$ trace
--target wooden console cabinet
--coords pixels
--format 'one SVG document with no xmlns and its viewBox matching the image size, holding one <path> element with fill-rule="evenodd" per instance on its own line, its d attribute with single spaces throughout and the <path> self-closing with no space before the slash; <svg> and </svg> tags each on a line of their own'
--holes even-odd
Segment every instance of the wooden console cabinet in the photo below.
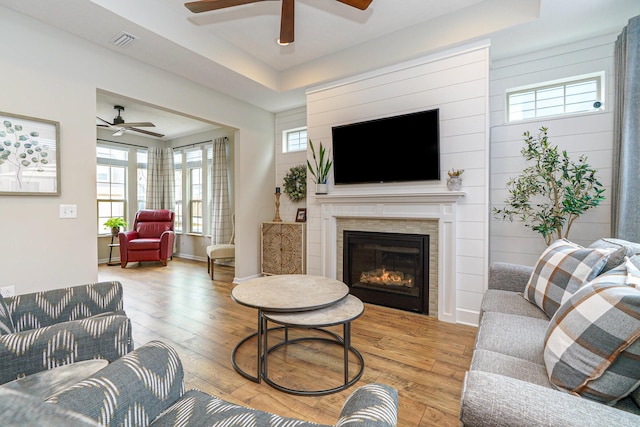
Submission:
<svg viewBox="0 0 640 427">
<path fill-rule="evenodd" d="M 306 270 L 305 265 L 306 258 L 305 253 L 305 223 L 297 222 L 262 222 L 261 239 L 261 273 L 265 275 L 290 274 L 305 274 Z"/>
</svg>

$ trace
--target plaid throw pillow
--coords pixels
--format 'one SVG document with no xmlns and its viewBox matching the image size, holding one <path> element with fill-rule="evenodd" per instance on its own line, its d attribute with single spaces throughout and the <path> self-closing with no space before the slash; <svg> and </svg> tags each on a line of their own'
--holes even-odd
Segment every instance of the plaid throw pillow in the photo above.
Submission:
<svg viewBox="0 0 640 427">
<path fill-rule="evenodd" d="M 8 308 L 3 298 L 0 295 L 0 335 L 10 334 L 15 332 L 15 328 Z"/>
<path fill-rule="evenodd" d="M 612 248 L 603 249 L 591 248 L 584 248 L 565 239 L 554 241 L 542 254 L 525 288 L 524 298 L 540 307 L 549 317 L 553 316 L 557 309 L 577 290 L 583 285 L 596 277 L 601 271 L 606 263 L 608 258 L 616 250 Z"/>
<path fill-rule="evenodd" d="M 626 258 L 623 264 L 597 278 L 577 291 L 556 313 L 551 320 L 546 334 L 544 350 L 544 361 L 550 381 L 557 387 L 578 395 L 608 404 L 614 404 L 637 388 L 640 383 L 640 300 L 640 271 Z"/>
</svg>

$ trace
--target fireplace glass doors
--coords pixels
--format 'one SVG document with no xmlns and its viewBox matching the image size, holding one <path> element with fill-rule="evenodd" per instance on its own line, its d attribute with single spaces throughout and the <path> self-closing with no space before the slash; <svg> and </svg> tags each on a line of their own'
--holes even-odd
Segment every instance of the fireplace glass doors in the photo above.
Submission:
<svg viewBox="0 0 640 427">
<path fill-rule="evenodd" d="M 343 280 L 350 288 L 350 293 L 369 303 L 428 314 L 428 273 L 429 235 L 351 231 L 344 231 L 343 252 Z"/>
</svg>

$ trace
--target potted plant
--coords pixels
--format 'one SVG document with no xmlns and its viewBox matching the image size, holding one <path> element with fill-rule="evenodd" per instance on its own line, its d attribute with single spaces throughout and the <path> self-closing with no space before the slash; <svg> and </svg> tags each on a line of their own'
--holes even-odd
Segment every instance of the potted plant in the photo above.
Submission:
<svg viewBox="0 0 640 427">
<path fill-rule="evenodd" d="M 503 209 L 493 208 L 494 216 L 498 219 L 513 221 L 514 217 L 519 219 L 527 227 L 541 234 L 548 245 L 555 240 L 568 237 L 572 225 L 577 218 L 591 208 L 598 206 L 604 199 L 604 188 L 595 175 L 597 171 L 587 164 L 584 154 L 575 162 L 570 159 L 566 151 L 559 152 L 557 146 L 550 146 L 547 135 L 547 128 L 543 127 L 535 138 L 527 131 L 524 135 L 525 147 L 520 151 L 526 161 L 533 163 L 524 169 L 522 175 L 509 181 L 507 187 L 509 195 Z"/>
<path fill-rule="evenodd" d="M 106 227 L 111 229 L 112 236 L 117 236 L 120 230 L 120 228 L 125 227 L 127 226 L 127 222 L 122 218 L 120 217 L 112 217 L 114 218 L 109 218 L 103 225 Z"/>
<path fill-rule="evenodd" d="M 314 162 L 314 168 L 307 159 L 307 165 L 309 170 L 314 178 L 314 182 L 316 183 L 316 194 L 327 194 L 328 186 L 327 182 L 329 173 L 332 163 L 325 149 L 321 142 L 319 148 L 319 154 L 317 157 L 315 149 L 311 140 L 309 140 L 309 145 L 310 145 Z"/>
<path fill-rule="evenodd" d="M 453 191 L 459 191 L 461 188 L 462 180 L 461 176 L 464 172 L 464 169 L 453 169 L 448 171 L 447 188 Z"/>
</svg>

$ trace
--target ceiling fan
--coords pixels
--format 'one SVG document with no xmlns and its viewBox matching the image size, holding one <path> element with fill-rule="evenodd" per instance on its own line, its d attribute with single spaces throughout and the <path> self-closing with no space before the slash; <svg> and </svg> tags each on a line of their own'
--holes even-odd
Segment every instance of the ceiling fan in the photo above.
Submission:
<svg viewBox="0 0 640 427">
<path fill-rule="evenodd" d="M 185 3 L 185 5 L 192 13 L 198 13 L 221 9 L 235 6 L 264 1 L 273 1 L 271 0 L 201 0 Z M 279 43 L 283 45 L 294 42 L 294 0 L 282 0 L 281 23 Z M 361 10 L 366 10 L 373 0 L 336 0 L 338 1 Z"/>
<path fill-rule="evenodd" d="M 154 132 L 143 129 L 138 129 L 141 127 L 156 127 L 152 122 L 126 122 L 121 116 L 121 112 L 125 110 L 125 108 L 119 105 L 115 105 L 114 109 L 118 111 L 117 116 L 113 119 L 113 123 L 107 121 L 99 117 L 96 118 L 105 124 L 97 124 L 98 127 L 106 127 L 117 130 L 112 136 L 119 136 L 124 135 L 125 131 L 129 130 L 152 136 L 160 138 L 164 137 L 164 135 L 159 133 Z"/>
</svg>

